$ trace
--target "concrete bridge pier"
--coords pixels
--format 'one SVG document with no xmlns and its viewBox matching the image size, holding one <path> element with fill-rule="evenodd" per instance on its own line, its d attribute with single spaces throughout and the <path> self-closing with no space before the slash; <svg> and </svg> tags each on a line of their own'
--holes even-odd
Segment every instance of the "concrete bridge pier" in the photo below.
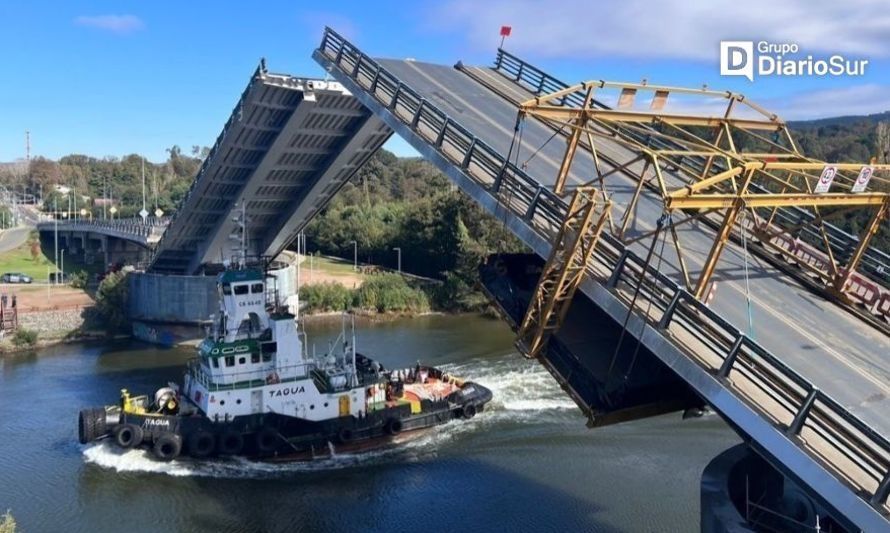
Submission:
<svg viewBox="0 0 890 533">
<path fill-rule="evenodd" d="M 854 526 L 838 520 L 795 481 L 784 475 L 759 454 L 743 443 L 728 449 L 713 459 L 703 471 L 701 483 L 701 532 L 706 533 L 728 533 L 762 531 L 857 531 Z"/>
</svg>

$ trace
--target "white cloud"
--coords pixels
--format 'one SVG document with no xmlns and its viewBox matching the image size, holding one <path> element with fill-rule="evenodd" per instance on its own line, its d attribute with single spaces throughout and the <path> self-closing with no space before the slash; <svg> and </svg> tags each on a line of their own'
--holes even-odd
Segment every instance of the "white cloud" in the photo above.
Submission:
<svg viewBox="0 0 890 533">
<path fill-rule="evenodd" d="M 144 23 L 139 17 L 132 15 L 99 15 L 95 16 L 79 16 L 74 19 L 74 23 L 80 26 L 91 27 L 122 35 L 138 31 L 144 28 Z"/>
<path fill-rule="evenodd" d="M 843 88 L 814 91 L 794 94 L 781 98 L 758 101 L 768 109 L 775 112 L 785 120 L 804 120 L 853 115 L 865 115 L 890 111 L 890 86 L 877 84 L 863 84 Z"/>
<path fill-rule="evenodd" d="M 716 61 L 718 41 L 732 39 L 798 43 L 802 51 L 857 54 L 867 56 L 890 56 L 890 11 L 885 0 L 786 0 L 713 0 L 706 2 L 690 2 L 686 0 L 662 0 L 658 2 L 643 0 L 487 0 L 451 0 L 441 4 L 430 12 L 430 24 L 445 30 L 464 33 L 472 45 L 488 51 L 496 42 L 500 25 L 513 25 L 513 33 L 508 44 L 512 51 L 555 57 L 589 57 L 604 56 L 693 59 Z"/>
</svg>

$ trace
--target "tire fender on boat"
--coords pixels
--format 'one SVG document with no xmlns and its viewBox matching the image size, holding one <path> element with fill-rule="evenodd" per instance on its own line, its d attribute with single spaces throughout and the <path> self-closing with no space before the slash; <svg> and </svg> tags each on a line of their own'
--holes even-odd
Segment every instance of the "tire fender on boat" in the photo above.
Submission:
<svg viewBox="0 0 890 533">
<path fill-rule="evenodd" d="M 144 436 L 144 432 L 142 428 L 134 424 L 126 423 L 116 427 L 114 431 L 114 439 L 117 445 L 124 449 L 138 446 L 142 443 Z"/>
<path fill-rule="evenodd" d="M 354 438 L 354 434 L 352 430 L 348 428 L 341 428 L 338 433 L 337 437 L 340 443 L 345 444 L 351 442 Z"/>
<path fill-rule="evenodd" d="M 167 462 L 171 461 L 179 456 L 182 450 L 182 440 L 179 435 L 172 433 L 162 433 L 155 441 L 152 450 L 153 454 L 158 460 Z"/>
<path fill-rule="evenodd" d="M 276 430 L 267 427 L 260 430 L 255 436 L 255 445 L 258 452 L 262 454 L 268 454 L 274 452 L 278 446 L 278 433 Z"/>
<path fill-rule="evenodd" d="M 216 444 L 213 434 L 206 431 L 198 431 L 190 436 L 187 440 L 187 447 L 189 455 L 196 458 L 204 458 L 210 456 L 214 452 Z"/>
<path fill-rule="evenodd" d="M 85 409 L 80 411 L 78 421 L 78 430 L 79 440 L 81 444 L 86 444 L 95 440 L 107 433 L 106 414 L 104 408 L 94 408 L 90 409 Z"/>
<path fill-rule="evenodd" d="M 401 432 L 403 428 L 403 424 L 401 420 L 395 418 L 391 418 L 385 423 L 384 429 L 387 434 L 395 436 Z"/>
<path fill-rule="evenodd" d="M 477 413 L 477 409 L 475 404 L 468 404 L 463 407 L 461 411 L 461 415 L 463 418 L 468 420 L 474 417 Z"/>
<path fill-rule="evenodd" d="M 236 455 L 242 452 L 244 444 L 244 437 L 239 433 L 232 430 L 227 430 L 220 435 L 217 444 L 217 450 L 222 455 Z"/>
</svg>

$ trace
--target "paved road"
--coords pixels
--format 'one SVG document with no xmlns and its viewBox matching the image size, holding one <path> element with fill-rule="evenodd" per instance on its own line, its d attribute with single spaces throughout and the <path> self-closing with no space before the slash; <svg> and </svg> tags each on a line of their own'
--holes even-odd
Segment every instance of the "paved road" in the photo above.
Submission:
<svg viewBox="0 0 890 533">
<path fill-rule="evenodd" d="M 27 227 L 18 227 L 0 231 L 0 253 L 6 252 L 17 248 L 27 242 L 29 235 L 33 228 Z"/>
<path fill-rule="evenodd" d="M 759 342 L 883 434 L 890 435 L 890 339 L 833 304 L 821 299 L 764 261 L 750 257 L 749 268 L 754 336 Z M 510 147 L 517 108 L 461 72 L 450 67 L 411 61 L 379 60 L 382 65 L 493 148 L 505 153 Z M 738 245 L 730 244 L 724 252 L 715 275 L 719 289 L 712 307 L 741 330 L 748 331 L 748 314 L 744 276 L 744 254 Z M 532 119 L 524 127 L 519 162 L 527 162 L 527 172 L 544 184 L 553 185 L 565 144 L 558 138 L 548 143 L 553 131 Z M 700 270 L 713 239 L 713 232 L 708 227 L 689 225 L 679 230 L 691 274 L 695 276 Z M 638 208 L 639 219 L 629 236 L 651 230 L 662 209 L 661 201 L 653 196 L 641 198 Z M 608 178 L 608 186 L 620 214 L 632 194 L 636 182 L 620 174 Z M 579 184 L 594 176 L 593 162 L 588 154 L 578 152 L 570 180 Z M 679 280 L 676 256 L 669 242 L 665 249 L 662 270 Z M 597 147 L 617 159 L 628 159 L 626 150 L 613 144 Z M 519 90 L 515 85 L 492 72 L 512 91 Z M 638 252 L 650 243 L 646 241 L 636 245 Z"/>
</svg>

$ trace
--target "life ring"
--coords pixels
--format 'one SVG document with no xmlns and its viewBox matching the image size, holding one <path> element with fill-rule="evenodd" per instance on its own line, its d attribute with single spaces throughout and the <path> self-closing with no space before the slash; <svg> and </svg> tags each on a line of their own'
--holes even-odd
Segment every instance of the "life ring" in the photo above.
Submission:
<svg viewBox="0 0 890 533">
<path fill-rule="evenodd" d="M 266 383 L 269 384 L 276 384 L 280 382 L 280 379 L 277 373 L 277 372 L 274 371 L 268 375 L 266 379 Z"/>
<path fill-rule="evenodd" d="M 141 427 L 130 423 L 126 423 L 118 426 L 114 431 L 114 441 L 122 448 L 129 448 L 137 446 L 142 443 L 144 436 L 144 432 Z"/>
<path fill-rule="evenodd" d="M 244 437 L 239 433 L 232 430 L 227 430 L 220 435 L 217 444 L 217 450 L 222 455 L 236 455 L 242 452 L 244 444 Z"/>
<path fill-rule="evenodd" d="M 345 444 L 351 442 L 354 438 L 354 434 L 352 430 L 348 428 L 341 428 L 338 433 L 337 437 L 340 443 Z"/>
<path fill-rule="evenodd" d="M 264 455 L 273 453 L 278 448 L 278 432 L 271 428 L 263 428 L 255 435 L 254 439 L 256 448 L 259 453 Z"/>
<path fill-rule="evenodd" d="M 384 429 L 386 433 L 393 436 L 397 435 L 401 432 L 403 428 L 403 424 L 401 420 L 392 418 L 386 422 Z"/>
<path fill-rule="evenodd" d="M 162 433 L 155 441 L 152 450 L 155 457 L 159 460 L 167 462 L 171 461 L 180 455 L 182 448 L 182 440 L 179 435 L 171 433 Z"/>
<path fill-rule="evenodd" d="M 463 407 L 461 414 L 464 419 L 470 419 L 474 417 L 477 412 L 477 407 L 473 404 L 468 404 Z"/>
<path fill-rule="evenodd" d="M 187 440 L 189 455 L 196 458 L 204 458 L 212 455 L 216 444 L 213 434 L 202 430 L 191 435 Z"/>
</svg>

